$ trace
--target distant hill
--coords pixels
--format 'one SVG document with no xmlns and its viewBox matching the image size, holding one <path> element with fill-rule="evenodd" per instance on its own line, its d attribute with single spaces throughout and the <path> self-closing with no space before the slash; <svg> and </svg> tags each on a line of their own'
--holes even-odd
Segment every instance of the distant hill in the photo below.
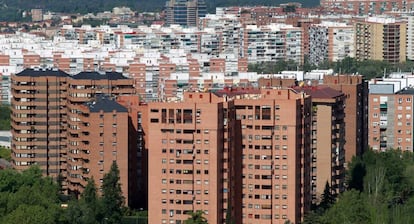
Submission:
<svg viewBox="0 0 414 224">
<path fill-rule="evenodd" d="M 22 19 L 21 15 L 23 11 L 32 9 L 33 8 L 39 8 L 56 12 L 79 13 L 86 13 L 90 12 L 94 13 L 111 10 L 113 7 L 120 6 L 126 6 L 140 12 L 147 11 L 161 11 L 165 4 L 166 0 L 0 0 L 0 21 L 14 21 Z M 247 6 L 262 5 L 275 6 L 282 3 L 293 2 L 288 0 L 205 0 L 208 6 L 210 13 L 214 11 L 215 7 L 232 6 Z M 319 5 L 319 0 L 296 0 L 308 8 Z"/>
</svg>

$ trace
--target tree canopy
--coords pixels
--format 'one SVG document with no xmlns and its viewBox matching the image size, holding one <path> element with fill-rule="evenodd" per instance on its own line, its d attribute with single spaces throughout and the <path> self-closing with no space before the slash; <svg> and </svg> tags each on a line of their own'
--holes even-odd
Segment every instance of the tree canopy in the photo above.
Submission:
<svg viewBox="0 0 414 224">
<path fill-rule="evenodd" d="M 87 1 L 77 0 L 60 1 L 42 0 L 32 1 L 22 0 L 3 0 L 0 6 L 0 21 L 20 21 L 26 19 L 22 17 L 23 11 L 27 11 L 34 8 L 40 8 L 47 11 L 70 13 L 82 13 L 80 14 L 108 11 L 115 7 L 124 6 L 130 7 L 131 9 L 142 12 L 149 11 L 160 11 L 164 8 L 166 0 L 142 1 L 144 0 L 91 0 Z M 265 5 L 272 6 L 276 6 L 287 1 L 277 0 L 278 1 L 267 0 L 220 0 L 208 1 L 206 0 L 207 7 L 210 12 L 214 12 L 216 7 L 231 6 Z M 299 0 L 296 2 L 300 2 L 305 6 L 310 6 L 310 7 L 319 5 L 319 0 Z"/>
<path fill-rule="evenodd" d="M 11 150 L 5 147 L 0 146 L 0 158 L 4 159 L 8 161 L 12 160 L 11 159 Z"/>
<path fill-rule="evenodd" d="M 59 189 L 56 183 L 54 183 L 52 179 L 42 177 L 42 173 L 38 167 L 34 166 L 20 173 L 14 170 L 4 170 L 0 171 L 0 223 L 11 224 L 20 224 L 45 223 L 47 224 L 58 223 L 61 219 L 62 208 L 61 210 L 58 194 Z"/>
<path fill-rule="evenodd" d="M 185 219 L 184 224 L 206 224 L 208 223 L 206 218 L 203 216 L 204 212 L 200 210 L 199 210 L 195 212 L 191 212 L 189 215 L 191 216 L 186 220 Z"/>
<path fill-rule="evenodd" d="M 0 130 L 10 130 L 11 125 L 10 122 L 10 117 L 11 111 L 10 106 L 6 105 L 0 105 Z"/>
<path fill-rule="evenodd" d="M 98 224 L 102 223 L 109 224 L 114 223 L 118 224 L 123 222 L 124 210 L 124 199 L 122 195 L 121 186 L 119 182 L 119 171 L 115 162 L 111 165 L 111 169 L 104 177 L 102 188 L 102 196 L 99 196 L 98 191 L 93 178 L 90 178 L 84 190 L 79 199 L 73 198 L 67 202 L 61 194 L 58 183 L 48 177 L 43 177 L 42 172 L 39 167 L 33 166 L 24 171 L 20 172 L 12 169 L 0 170 L 0 223 L 5 224 L 31 224 L 35 223 L 50 224 Z M 142 211 L 142 216 L 140 220 L 146 221 L 146 216 Z"/>
<path fill-rule="evenodd" d="M 119 223 L 122 218 L 122 207 L 124 207 L 125 199 L 122 194 L 121 185 L 119 181 L 120 180 L 119 171 L 118 167 L 115 161 L 113 161 L 109 172 L 104 175 L 102 187 L 102 202 L 104 218 L 108 224 L 115 223 L 113 224 Z"/>
<path fill-rule="evenodd" d="M 304 223 L 342 224 L 345 223 L 365 223 L 369 224 L 384 223 L 414 223 L 414 186 L 414 161 L 413 153 L 395 150 L 391 150 L 384 152 L 376 152 L 369 150 L 360 158 L 354 158 L 350 164 L 347 176 L 347 180 L 348 190 L 341 194 L 333 205 L 327 208 L 318 207 L 312 212 L 307 215 Z"/>
</svg>

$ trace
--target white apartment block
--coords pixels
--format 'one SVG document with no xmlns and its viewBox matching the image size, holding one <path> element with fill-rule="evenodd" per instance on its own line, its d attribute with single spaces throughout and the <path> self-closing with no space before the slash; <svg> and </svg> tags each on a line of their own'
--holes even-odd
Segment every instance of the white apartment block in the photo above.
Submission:
<svg viewBox="0 0 414 224">
<path fill-rule="evenodd" d="M 255 25 L 248 25 L 245 29 L 242 44 L 243 52 L 242 56 L 248 58 L 249 63 L 254 63 L 266 61 L 272 61 L 291 60 L 299 64 L 303 63 L 302 44 L 302 37 L 303 33 L 301 28 L 294 27 L 290 25 L 282 24 L 271 24 L 271 25 L 259 27 Z"/>
<path fill-rule="evenodd" d="M 407 50 L 406 52 L 408 61 L 409 60 L 414 60 L 414 16 L 408 16 L 407 19 Z"/>
<path fill-rule="evenodd" d="M 354 43 L 355 39 L 354 30 L 353 26 L 348 25 L 344 23 L 332 22 L 324 21 L 319 24 L 311 25 L 309 31 L 309 46 L 310 51 L 309 58 L 310 62 L 317 65 L 325 61 L 329 61 L 334 62 L 339 61 L 347 57 L 355 57 L 355 50 Z"/>
</svg>

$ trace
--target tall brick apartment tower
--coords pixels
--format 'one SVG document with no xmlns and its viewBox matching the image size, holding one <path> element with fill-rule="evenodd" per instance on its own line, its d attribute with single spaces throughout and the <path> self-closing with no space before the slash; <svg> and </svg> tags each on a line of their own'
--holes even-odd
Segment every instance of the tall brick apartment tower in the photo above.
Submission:
<svg viewBox="0 0 414 224">
<path fill-rule="evenodd" d="M 12 91 L 13 95 L 12 104 L 12 157 L 14 169 L 22 170 L 33 164 L 38 164 L 45 175 L 55 178 L 62 177 L 63 188 L 70 193 L 79 194 L 85 186 L 88 178 L 96 171 L 95 181 L 99 187 L 103 173 L 107 172 L 114 159 L 119 162 L 121 177 L 128 175 L 128 169 L 137 170 L 130 167 L 122 167 L 133 165 L 125 162 L 129 154 L 128 141 L 128 115 L 120 114 L 118 119 L 112 120 L 107 119 L 103 122 L 96 123 L 90 121 L 97 113 L 100 117 L 101 110 L 97 111 L 92 105 L 86 106 L 87 102 L 95 99 L 96 94 L 104 94 L 113 97 L 124 94 L 131 94 L 135 92 L 132 79 L 128 79 L 119 73 L 108 73 L 102 74 L 95 72 L 83 72 L 73 76 L 59 70 L 41 70 L 27 69 L 22 72 L 12 76 Z M 114 106 L 106 108 L 101 107 L 103 115 L 112 118 L 125 110 L 117 110 L 116 104 L 100 102 L 102 104 Z M 108 150 L 99 149 L 101 142 L 108 143 Z M 90 142 L 92 137 L 106 139 L 103 141 Z M 102 123 L 107 128 L 105 133 L 100 132 Z M 128 201 L 128 193 L 125 189 L 124 193 Z M 114 111 L 106 111 L 113 107 Z M 128 178 L 121 178 L 122 182 Z M 101 133 L 103 136 L 94 136 Z M 96 161 L 99 156 L 103 157 Z"/>
<path fill-rule="evenodd" d="M 115 101 L 104 95 L 100 95 L 91 101 L 85 104 L 80 105 L 78 114 L 80 122 L 79 129 L 72 129 L 71 131 L 67 164 L 67 179 L 71 192 L 78 193 L 82 192 L 89 179 L 93 178 L 98 189 L 101 188 L 104 175 L 109 172 L 113 160 L 117 162 L 120 175 L 121 189 L 125 198 L 127 206 L 134 198 L 134 190 L 137 188 L 136 183 L 136 157 L 136 153 L 131 152 L 134 149 L 129 147 L 129 141 L 134 140 L 129 138 L 129 116 L 127 108 L 119 104 Z"/>
<path fill-rule="evenodd" d="M 82 72 L 73 76 L 69 80 L 67 102 L 66 101 L 68 126 L 67 129 L 68 134 L 67 141 L 67 181 L 69 193 L 79 194 L 86 185 L 83 177 L 79 172 L 77 168 L 91 166 L 90 160 L 89 156 L 95 156 L 95 154 L 91 155 L 87 152 L 89 149 L 89 152 L 98 150 L 94 142 L 92 143 L 89 135 L 94 135 L 102 129 L 94 124 L 85 125 L 91 123 L 84 120 L 84 114 L 89 112 L 85 110 L 83 106 L 88 102 L 95 99 L 96 95 L 102 94 L 114 97 L 124 94 L 134 94 L 133 80 L 125 77 L 122 74 L 114 72 L 107 72 L 103 74 L 96 72 Z M 101 172 L 107 172 L 113 160 L 103 162 L 101 159 L 99 162 Z M 113 145 L 115 149 L 129 146 L 126 141 L 125 145 Z M 121 127 L 117 127 L 115 133 L 123 128 L 128 130 L 128 124 Z M 119 134 L 112 138 L 117 142 L 116 138 L 124 138 Z M 94 177 L 98 186 L 100 186 L 99 177 Z M 109 125 L 105 122 L 98 122 L 103 125 Z M 127 131 L 121 134 L 128 135 Z M 116 118 L 114 122 L 115 126 L 117 122 Z M 105 135 L 100 137 L 106 137 L 110 137 Z M 124 141 L 128 139 L 126 135 Z M 89 177 L 90 175 L 84 176 Z M 95 166 L 96 164 L 91 165 Z"/>
<path fill-rule="evenodd" d="M 346 141 L 344 146 L 345 150 L 345 161 L 347 162 L 351 161 L 352 157 L 360 155 L 367 149 L 368 145 L 368 85 L 365 81 L 362 75 L 328 75 L 324 77 L 323 84 L 344 93 L 346 98 L 345 103 L 345 139 Z"/>
<path fill-rule="evenodd" d="M 66 175 L 67 137 L 67 116 L 66 103 L 69 75 L 63 72 L 56 70 L 27 70 L 12 76 L 12 113 L 11 117 L 12 123 L 12 154 L 13 166 L 15 169 L 22 170 L 33 164 L 39 165 L 45 175 L 55 178 Z"/>
<path fill-rule="evenodd" d="M 302 222 L 305 212 L 310 210 L 311 198 L 310 180 L 311 174 L 310 166 L 311 138 L 311 111 L 312 105 L 310 96 L 291 89 L 262 89 L 258 92 L 252 93 L 247 92 L 240 95 L 230 92 L 229 96 L 233 95 L 236 119 L 241 121 L 243 158 L 242 165 L 242 223 L 284 223 L 288 220 L 294 223 Z"/>
<path fill-rule="evenodd" d="M 240 187 L 241 175 L 240 169 L 236 172 L 231 164 L 238 164 L 240 167 L 241 151 L 234 148 L 241 145 L 236 143 L 238 138 L 240 142 L 240 135 L 236 136 L 228 131 L 235 127 L 234 116 L 228 115 L 227 102 L 211 93 L 186 93 L 184 101 L 177 103 L 149 103 L 147 115 L 148 128 L 145 141 L 148 148 L 149 174 L 148 186 L 149 204 L 149 223 L 181 223 L 188 218 L 191 211 L 201 210 L 210 223 L 224 223 L 228 211 L 236 223 L 240 223 L 241 219 L 234 216 L 241 214 L 241 191 L 232 191 L 232 187 Z"/>
<path fill-rule="evenodd" d="M 312 97 L 312 173 L 312 195 L 313 203 L 319 203 L 325 188 L 327 182 L 331 188 L 331 194 L 336 195 L 344 191 L 345 171 L 344 167 L 345 159 L 345 152 L 344 148 L 345 140 L 345 114 L 344 110 L 345 102 L 345 95 L 338 91 L 328 87 L 296 87 L 295 90 L 304 92 Z"/>
</svg>

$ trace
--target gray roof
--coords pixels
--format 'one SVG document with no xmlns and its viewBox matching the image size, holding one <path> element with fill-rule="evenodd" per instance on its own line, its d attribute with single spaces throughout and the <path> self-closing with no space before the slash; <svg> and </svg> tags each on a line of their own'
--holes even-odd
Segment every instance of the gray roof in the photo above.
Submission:
<svg viewBox="0 0 414 224">
<path fill-rule="evenodd" d="M 11 137 L 7 136 L 0 136 L 0 141 L 9 142 L 11 141 Z"/>
<path fill-rule="evenodd" d="M 370 84 L 369 87 L 369 93 L 372 94 L 393 94 L 394 92 L 394 85 L 392 84 L 386 83 L 388 84 Z"/>
<path fill-rule="evenodd" d="M 406 87 L 408 88 L 405 88 L 397 92 L 396 94 L 407 95 L 414 95 L 414 88 L 410 87 Z"/>
<path fill-rule="evenodd" d="M 114 110 L 118 112 L 128 112 L 127 108 L 126 108 L 115 101 L 105 96 L 98 96 L 96 100 L 94 101 L 88 102 L 87 105 L 89 108 L 90 112 L 101 112 L 99 111 L 108 112 L 113 112 Z"/>
<path fill-rule="evenodd" d="M 22 76 L 41 77 L 46 76 L 63 77 L 69 77 L 70 75 L 65 72 L 61 70 L 55 69 L 26 69 L 21 72 L 16 74 L 16 76 Z"/>
<path fill-rule="evenodd" d="M 103 74 L 102 74 L 98 72 L 81 72 L 71 77 L 74 79 L 83 80 L 110 80 L 129 79 L 120 73 L 116 72 L 107 72 Z"/>
</svg>

